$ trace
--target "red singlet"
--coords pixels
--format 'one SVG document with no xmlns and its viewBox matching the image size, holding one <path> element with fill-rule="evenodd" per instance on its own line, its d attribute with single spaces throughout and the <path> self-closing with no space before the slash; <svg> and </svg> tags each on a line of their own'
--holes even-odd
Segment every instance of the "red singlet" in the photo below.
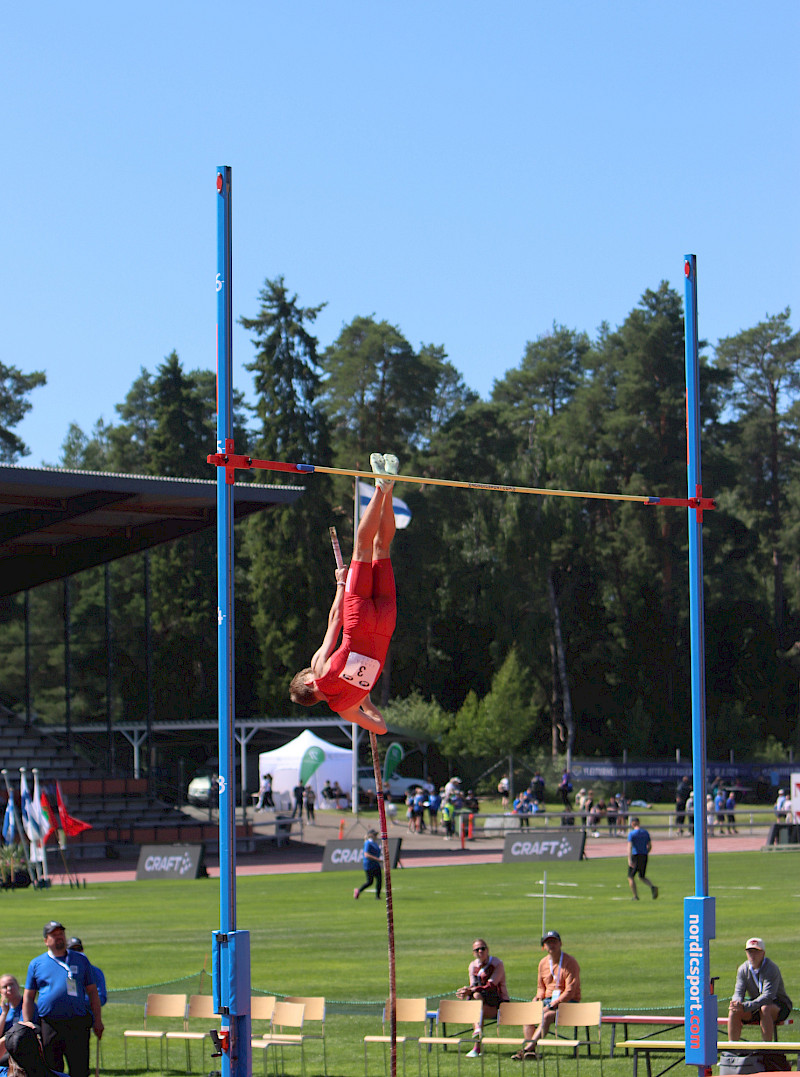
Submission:
<svg viewBox="0 0 800 1077">
<path fill-rule="evenodd" d="M 314 683 L 334 712 L 341 713 L 357 705 L 366 697 L 382 671 L 396 622 L 396 597 L 394 576 L 391 562 L 388 558 L 370 563 L 352 561 L 348 574 L 343 605 L 343 642 L 332 656 L 328 672 Z"/>
</svg>

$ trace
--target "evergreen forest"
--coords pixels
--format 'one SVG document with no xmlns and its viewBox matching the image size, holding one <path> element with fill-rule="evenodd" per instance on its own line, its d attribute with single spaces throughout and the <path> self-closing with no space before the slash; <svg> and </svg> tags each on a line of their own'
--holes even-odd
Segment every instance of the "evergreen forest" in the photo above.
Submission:
<svg viewBox="0 0 800 1077">
<path fill-rule="evenodd" d="M 491 759 L 510 752 L 615 756 L 657 757 L 691 749 L 686 510 L 623 502 L 509 494 L 403 483 L 395 491 L 409 506 L 413 522 L 394 541 L 399 622 L 378 694 L 391 723 L 432 734 L 446 758 Z M 240 319 L 253 341 L 246 367 L 253 381 L 235 400 L 236 450 L 256 457 L 368 470 L 370 450 L 395 451 L 405 474 L 540 488 L 686 497 L 686 454 L 683 303 L 667 282 L 646 290 L 620 326 L 602 325 L 594 335 L 560 325 L 523 345 L 518 363 L 497 376 L 487 400 L 470 390 L 440 343 L 411 343 L 398 325 L 358 315 L 324 348 L 313 334 L 322 305 L 305 306 L 280 276 L 264 283 L 255 312 Z M 800 342 L 788 309 L 700 351 L 703 490 L 719 507 L 703 517 L 708 752 L 711 759 L 800 746 Z M 108 692 L 114 721 L 141 719 L 147 707 L 146 638 L 150 638 L 153 718 L 216 716 L 216 539 L 211 532 L 154 549 L 78 575 L 70 581 L 70 710 L 73 722 L 106 721 Z M 301 717 L 287 697 L 288 680 L 319 645 L 334 589 L 328 526 L 336 524 L 345 551 L 352 541 L 353 479 L 318 475 L 296 478 L 263 471 L 239 474 L 237 481 L 301 484 L 307 490 L 294 507 L 261 513 L 236 525 L 236 714 Z M 205 458 L 215 447 L 215 376 L 212 370 L 186 370 L 176 351 L 140 371 L 112 421 L 68 428 L 56 467 L 216 479 Z M 64 586 L 50 583 L 29 593 L 31 704 L 38 722 L 64 723 Z M 22 714 L 25 700 L 24 595 L 0 605 L 0 636 L 5 657 L 0 702 Z M 27 396 L 46 375 L 0 368 L 0 458 L 11 463 L 27 450 L 12 429 L 30 405 Z M 112 677 L 106 663 L 106 586 L 111 597 Z"/>
</svg>

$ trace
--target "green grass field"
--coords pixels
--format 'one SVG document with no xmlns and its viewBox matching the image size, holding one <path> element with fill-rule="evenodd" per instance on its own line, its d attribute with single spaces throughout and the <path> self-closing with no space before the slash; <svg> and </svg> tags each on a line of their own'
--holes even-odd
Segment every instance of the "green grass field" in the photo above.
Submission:
<svg viewBox="0 0 800 1077">
<path fill-rule="evenodd" d="M 22 983 L 30 958 L 43 951 L 41 928 L 52 918 L 83 939 L 88 957 L 105 971 L 111 998 L 104 1011 L 103 1073 L 124 1073 L 122 1030 L 141 1026 L 142 1006 L 126 990 L 188 978 L 182 985 L 161 990 L 198 991 L 202 967 L 210 968 L 210 934 L 219 924 L 219 885 L 214 881 L 95 884 L 83 890 L 3 891 L 4 933 L 2 972 L 14 972 Z M 366 892 L 357 903 L 351 894 L 362 873 L 347 873 L 242 877 L 237 885 L 238 927 L 251 932 L 252 985 L 258 993 L 324 995 L 333 1006 L 327 1022 L 328 1069 L 332 1077 L 356 1077 L 364 1072 L 362 1036 L 379 1030 L 379 1005 L 372 1016 L 337 1014 L 337 1002 L 381 1002 L 388 990 L 385 905 Z M 561 931 L 565 949 L 580 961 L 584 1000 L 601 999 L 605 1011 L 659 1011 L 683 1007 L 683 897 L 694 892 L 693 862 L 689 856 L 653 856 L 648 874 L 661 890 L 656 902 L 642 886 L 638 904 L 631 901 L 625 875 L 625 856 L 548 866 L 547 926 Z M 505 962 L 511 997 L 525 999 L 534 994 L 542 921 L 542 867 L 519 864 L 397 870 L 393 873 L 398 996 L 447 995 L 464 982 L 473 939 L 480 934 Z M 729 998 L 746 937 L 755 934 L 765 938 L 768 954 L 780 964 L 789 994 L 800 1000 L 800 858 L 790 853 L 721 853 L 710 856 L 710 891 L 716 899 L 717 933 L 710 955 L 721 1001 Z M 605 1060 L 606 1077 L 631 1073 L 631 1060 Z M 144 1051 L 138 1044 L 131 1050 L 131 1072 L 144 1073 Z M 321 1073 L 319 1052 L 310 1047 L 308 1073 Z M 442 1074 L 456 1073 L 452 1051 L 442 1058 Z M 288 1073 L 299 1073 L 299 1056 L 286 1055 Z M 594 1077 L 596 1063 L 581 1060 L 581 1073 Z M 182 1071 L 183 1053 L 175 1048 L 169 1059 Z M 374 1054 L 370 1072 L 382 1072 L 380 1054 Z M 199 1049 L 193 1049 L 194 1072 L 201 1072 Z M 565 1064 L 565 1077 L 574 1074 L 574 1061 Z M 151 1062 L 157 1070 L 159 1052 L 151 1050 Z M 467 1072 L 479 1062 L 463 1061 Z M 517 1072 L 510 1060 L 503 1072 Z M 205 1072 L 213 1069 L 206 1052 Z"/>
</svg>

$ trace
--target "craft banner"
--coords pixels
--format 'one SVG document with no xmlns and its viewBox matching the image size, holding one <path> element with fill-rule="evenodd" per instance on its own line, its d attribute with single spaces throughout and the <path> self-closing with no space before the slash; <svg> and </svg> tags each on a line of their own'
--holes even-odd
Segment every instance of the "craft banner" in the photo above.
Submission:
<svg viewBox="0 0 800 1077">
<path fill-rule="evenodd" d="M 502 862 L 507 863 L 523 861 L 543 862 L 565 860 L 582 860 L 586 835 L 582 829 L 572 828 L 562 828 L 549 830 L 541 829 L 531 830 L 531 836 L 521 837 L 517 834 L 506 834 Z"/>
</svg>

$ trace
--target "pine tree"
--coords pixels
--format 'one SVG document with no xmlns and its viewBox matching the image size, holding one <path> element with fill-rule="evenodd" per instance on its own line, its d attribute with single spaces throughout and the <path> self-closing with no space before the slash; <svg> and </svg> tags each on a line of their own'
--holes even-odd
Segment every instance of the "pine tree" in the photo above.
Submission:
<svg viewBox="0 0 800 1077">
<path fill-rule="evenodd" d="M 288 683 L 294 673 L 307 665 L 322 638 L 334 588 L 333 562 L 327 529 L 335 519 L 331 509 L 331 484 L 324 475 L 310 475 L 303 480 L 291 479 L 291 484 L 307 487 L 303 497 L 292 507 L 274 509 L 251 518 L 246 524 L 243 551 L 253 610 L 253 626 L 260 655 L 258 691 L 261 705 L 279 713 L 289 712 Z M 241 318 L 241 324 L 252 332 L 256 356 L 246 367 L 253 373 L 256 395 L 253 455 L 262 458 L 330 465 L 331 455 L 327 419 L 319 406 L 320 376 L 316 339 L 309 330 L 323 306 L 305 308 L 288 292 L 283 277 L 267 281 L 260 294 L 260 310 L 255 318 Z M 279 473 L 260 473 L 259 480 L 275 483 L 288 481 Z"/>
</svg>

